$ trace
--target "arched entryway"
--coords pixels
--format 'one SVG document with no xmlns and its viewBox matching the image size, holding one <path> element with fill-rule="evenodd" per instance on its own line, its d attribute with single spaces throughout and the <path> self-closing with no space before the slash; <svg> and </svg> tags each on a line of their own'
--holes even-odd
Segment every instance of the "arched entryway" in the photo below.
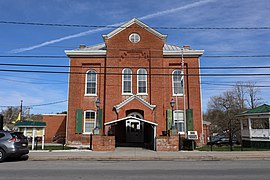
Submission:
<svg viewBox="0 0 270 180">
<path fill-rule="evenodd" d="M 155 150 L 155 146 L 156 128 L 157 124 L 146 120 L 142 118 L 143 116 L 137 112 L 132 112 L 127 117 L 109 122 L 105 123 L 105 126 L 110 126 L 107 128 L 111 131 L 110 135 L 115 135 L 116 147 L 140 147 L 148 149 Z"/>
</svg>

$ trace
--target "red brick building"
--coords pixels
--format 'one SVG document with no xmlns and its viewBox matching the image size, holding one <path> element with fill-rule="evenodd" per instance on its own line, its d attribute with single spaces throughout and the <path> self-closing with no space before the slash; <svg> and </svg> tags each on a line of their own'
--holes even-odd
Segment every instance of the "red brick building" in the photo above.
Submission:
<svg viewBox="0 0 270 180">
<path fill-rule="evenodd" d="M 68 100 L 67 131 L 67 144 L 78 144 L 82 143 L 82 139 L 85 138 L 96 129 L 95 133 L 100 135 L 108 136 L 112 136 L 116 146 L 126 145 L 129 146 L 143 146 L 152 149 L 157 149 L 157 140 L 160 145 L 159 137 L 163 138 L 162 133 L 164 131 L 174 129 L 174 133 L 178 131 L 182 136 L 186 135 L 188 130 L 192 130 L 197 131 L 199 138 L 198 142 L 200 144 L 203 130 L 202 123 L 201 100 L 199 68 L 199 57 L 203 54 L 203 50 L 194 50 L 187 46 L 180 47 L 166 43 L 167 35 L 164 35 L 134 18 L 120 27 L 105 35 L 103 35 L 104 43 L 92 46 L 81 45 L 79 49 L 64 51 L 70 59 L 69 91 Z M 175 103 L 172 111 L 170 103 L 171 101 Z"/>
</svg>

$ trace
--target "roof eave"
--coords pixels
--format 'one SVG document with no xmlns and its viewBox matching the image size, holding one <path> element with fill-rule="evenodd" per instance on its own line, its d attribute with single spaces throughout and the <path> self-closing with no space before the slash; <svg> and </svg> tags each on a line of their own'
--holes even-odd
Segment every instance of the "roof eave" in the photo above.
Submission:
<svg viewBox="0 0 270 180">
<path fill-rule="evenodd" d="M 135 23 L 144 28 L 151 33 L 155 35 L 161 39 L 165 41 L 167 37 L 167 35 L 162 34 L 159 32 L 150 27 L 139 20 L 135 18 L 133 18 L 133 19 L 129 21 L 122 25 L 118 28 L 109 33 L 110 34 L 102 35 L 102 36 L 104 39 L 105 40 L 110 38 L 114 36 L 122 31 L 128 27 L 129 27 L 134 24 L 135 24 Z"/>
<path fill-rule="evenodd" d="M 106 50 L 98 50 L 92 51 L 94 50 L 90 51 L 86 51 L 74 50 L 65 50 L 66 55 L 69 57 L 81 57 L 90 56 L 101 57 L 105 57 L 107 52 Z"/>
<path fill-rule="evenodd" d="M 183 51 L 165 51 L 167 50 L 163 51 L 163 56 L 168 57 L 172 57 L 170 56 L 177 57 L 181 57 L 183 55 L 185 57 L 199 57 L 203 55 L 204 51 L 205 50 L 192 50 L 181 52 Z"/>
<path fill-rule="evenodd" d="M 270 112 L 267 112 L 263 113 L 248 113 L 237 115 L 238 117 L 249 116 L 257 116 L 270 115 Z"/>
</svg>

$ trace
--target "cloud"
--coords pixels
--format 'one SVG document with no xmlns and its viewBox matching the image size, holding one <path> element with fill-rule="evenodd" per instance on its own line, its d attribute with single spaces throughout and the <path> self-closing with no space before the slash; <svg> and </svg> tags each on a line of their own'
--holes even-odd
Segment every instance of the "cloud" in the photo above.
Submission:
<svg viewBox="0 0 270 180">
<path fill-rule="evenodd" d="M 84 36 L 107 29 L 108 28 L 99 28 L 95 29 L 91 29 L 80 33 L 67 36 L 58 39 L 47 41 L 43 43 L 28 47 L 24 48 L 15 49 L 10 51 L 9 53 L 19 53 L 35 49 L 48 45 L 52 44 L 66 40 Z M 144 20 L 149 19 L 164 15 L 174 13 L 178 11 L 184 10 L 197 7 L 202 5 L 208 3 L 216 1 L 217 0 L 202 0 L 204 1 L 200 1 L 186 5 L 171 9 L 167 10 L 161 11 L 147 15 L 143 16 L 137 19 Z M 110 25 L 108 26 L 118 26 L 124 23 L 125 22 L 121 22 L 119 23 L 118 23 Z"/>
</svg>

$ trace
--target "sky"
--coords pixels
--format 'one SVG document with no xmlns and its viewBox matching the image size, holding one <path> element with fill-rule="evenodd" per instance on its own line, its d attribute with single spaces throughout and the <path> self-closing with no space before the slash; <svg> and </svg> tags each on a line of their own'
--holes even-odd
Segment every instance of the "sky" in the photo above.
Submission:
<svg viewBox="0 0 270 180">
<path fill-rule="evenodd" d="M 21 67 L 4 65 L 8 63 L 13 64 L 43 64 L 69 66 L 69 58 L 41 58 L 9 57 L 13 56 L 65 56 L 64 50 L 76 49 L 81 43 L 88 46 L 103 43 L 102 35 L 111 32 L 113 28 L 69 27 L 28 25 L 3 23 L 7 22 L 19 22 L 51 24 L 71 24 L 95 26 L 117 26 L 130 20 L 135 17 L 151 27 L 169 27 L 169 28 L 156 29 L 163 34 L 168 34 L 166 43 L 180 46 L 189 45 L 194 49 L 206 50 L 200 61 L 201 67 L 223 67 L 256 66 L 265 67 L 270 66 L 270 20 L 270 0 L 240 0 L 236 1 L 230 0 L 101 0 L 23 0 L 0 0 L 0 107 L 0 111 L 9 106 L 19 106 L 22 99 L 24 106 L 31 106 L 30 112 L 36 114 L 55 113 L 67 110 L 68 78 L 68 73 L 59 74 L 18 72 L 8 72 L 4 70 L 31 70 L 60 71 L 67 72 L 68 68 Z M 269 76 L 201 76 L 201 83 L 203 111 L 206 111 L 209 98 L 230 89 L 238 81 L 253 81 L 259 86 L 270 86 Z M 245 68 L 243 69 L 202 69 L 201 74 L 238 74 L 242 73 L 269 74 L 269 68 Z M 270 103 L 270 87 L 261 87 L 260 95 L 266 103 Z M 239 29 L 225 29 L 227 28 L 241 28 Z M 189 29 L 191 28 L 204 28 L 202 29 Z"/>
</svg>

